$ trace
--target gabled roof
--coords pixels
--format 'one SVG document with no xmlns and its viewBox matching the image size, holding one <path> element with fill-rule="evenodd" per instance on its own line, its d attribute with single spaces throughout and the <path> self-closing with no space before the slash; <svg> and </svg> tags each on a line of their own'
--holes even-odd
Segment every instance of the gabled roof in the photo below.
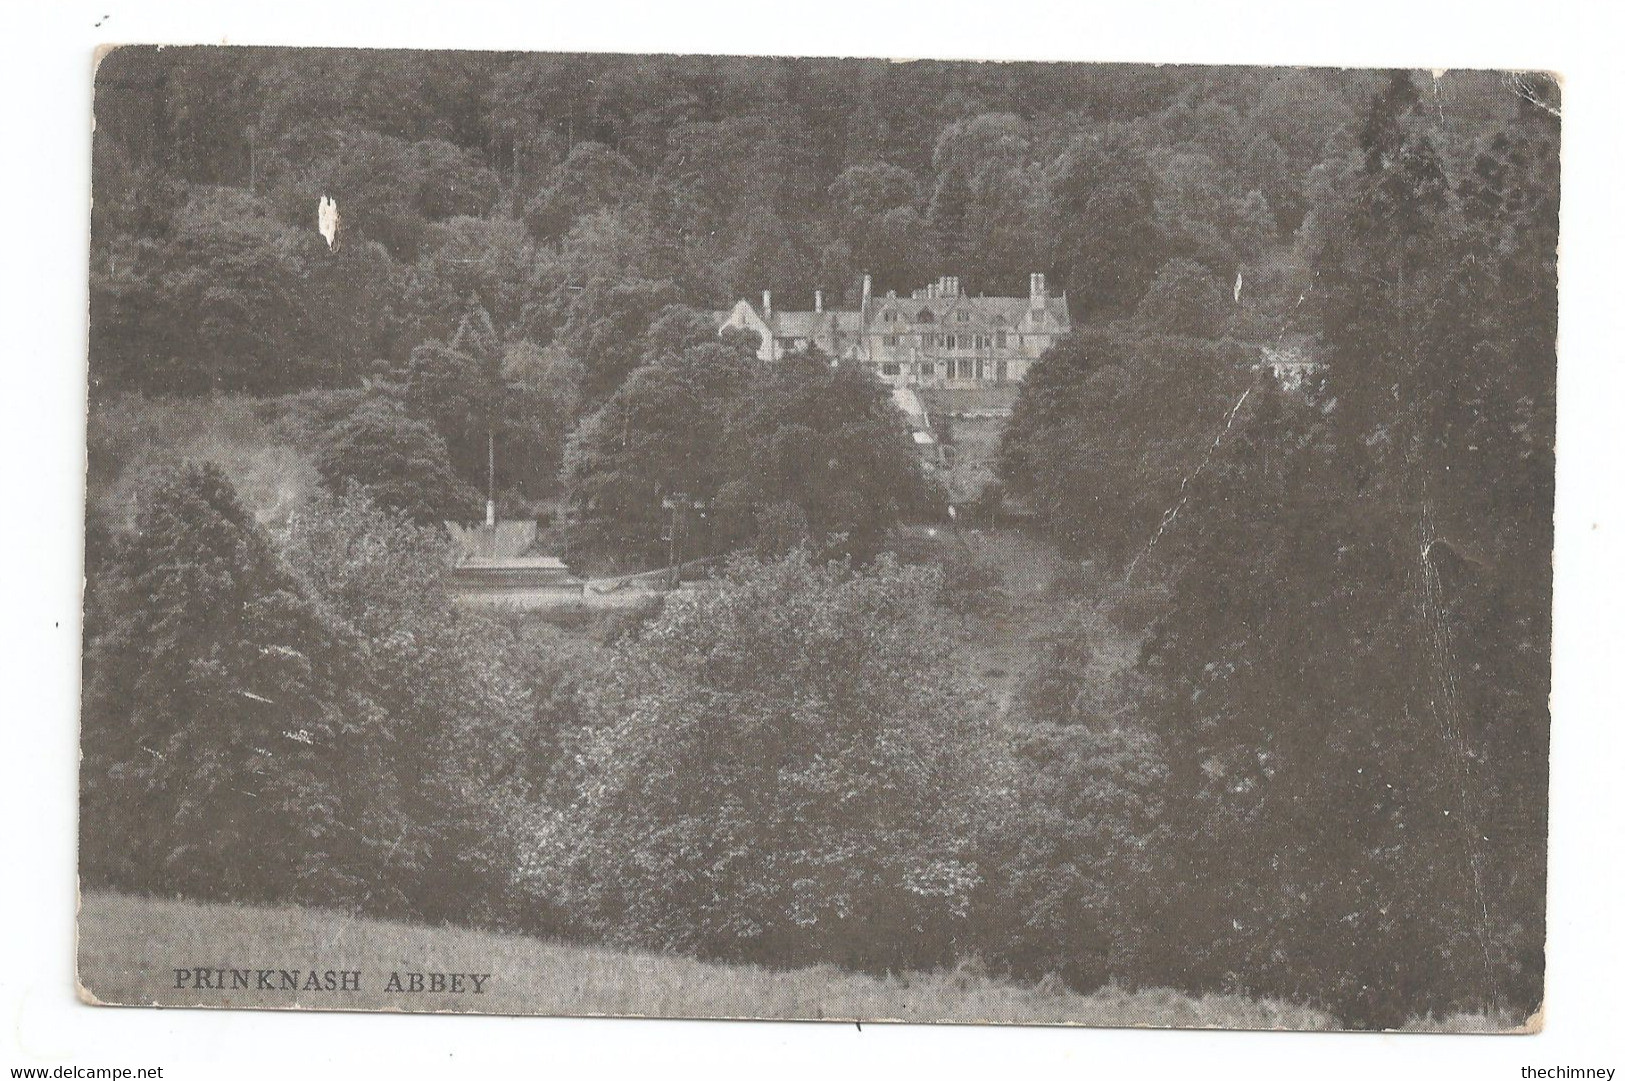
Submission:
<svg viewBox="0 0 1625 1081">
<path fill-rule="evenodd" d="M 500 337 L 488 312 L 475 296 L 471 296 L 464 314 L 448 344 L 452 350 L 473 356 L 488 357 L 500 351 Z"/>
<path fill-rule="evenodd" d="M 863 320 L 861 312 L 854 310 L 839 310 L 828 313 L 833 317 L 835 327 L 842 335 L 855 337 L 863 333 Z"/>
<path fill-rule="evenodd" d="M 971 326 L 1004 326 L 1015 330 L 1031 326 L 1031 304 L 1027 297 L 958 296 L 923 298 L 888 297 L 872 299 L 867 315 L 859 310 L 792 311 L 777 310 L 767 319 L 747 300 L 741 299 L 729 311 L 710 313 L 720 326 L 733 321 L 766 328 L 774 338 L 798 338 L 810 341 L 853 338 L 887 327 L 880 314 L 889 309 L 899 313 L 898 326 L 920 323 L 922 313 L 929 313 L 929 323 L 937 326 L 947 321 L 946 329 L 951 330 L 955 321 L 948 317 L 958 309 L 972 313 Z M 1045 310 L 1047 314 L 1046 329 L 1052 324 L 1060 329 L 1070 327 L 1070 311 L 1065 294 L 1047 296 Z"/>
<path fill-rule="evenodd" d="M 795 337 L 811 339 L 829 334 L 834 326 L 831 312 L 794 311 L 776 312 L 771 321 L 775 334 L 780 337 Z"/>
<path fill-rule="evenodd" d="M 459 563 L 475 560 L 506 560 L 520 557 L 534 546 L 538 532 L 538 522 L 533 519 L 504 519 L 492 526 L 481 524 L 466 526 L 446 521 L 445 526 L 456 545 L 455 551 Z"/>
<path fill-rule="evenodd" d="M 957 309 L 970 311 L 975 322 L 992 324 L 997 316 L 1013 328 L 1026 319 L 1031 308 L 1030 299 L 1021 297 L 960 296 L 955 297 L 917 298 L 889 297 L 871 301 L 872 323 L 880 321 L 880 313 L 888 309 L 898 311 L 901 320 L 911 323 L 921 322 L 921 313 L 930 313 L 930 322 L 939 323 Z M 1066 296 L 1048 296 L 1045 309 L 1050 319 L 1063 326 L 1071 321 Z"/>
</svg>

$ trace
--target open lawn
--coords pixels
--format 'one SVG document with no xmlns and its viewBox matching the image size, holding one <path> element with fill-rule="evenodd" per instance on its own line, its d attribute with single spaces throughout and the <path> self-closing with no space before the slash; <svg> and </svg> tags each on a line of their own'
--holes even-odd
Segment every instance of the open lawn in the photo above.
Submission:
<svg viewBox="0 0 1625 1081">
<path fill-rule="evenodd" d="M 83 895 L 80 916 L 79 979 L 85 999 L 104 1004 L 466 1012 L 510 1014 L 979 1022 L 1307 1030 L 1335 1027 L 1331 1017 L 1307 1008 L 1228 995 L 1187 995 L 1164 989 L 1129 992 L 1113 988 L 1082 996 L 1055 985 L 1024 986 L 967 970 L 870 976 L 826 966 L 788 970 L 705 963 L 686 958 L 567 945 L 526 936 L 356 918 L 335 911 L 222 905 L 91 892 Z M 360 991 L 176 989 L 175 968 L 248 969 L 255 985 L 261 969 L 299 973 L 359 971 Z M 488 974 L 478 995 L 465 978 L 463 994 L 385 991 L 395 971 L 407 987 L 413 974 Z"/>
</svg>

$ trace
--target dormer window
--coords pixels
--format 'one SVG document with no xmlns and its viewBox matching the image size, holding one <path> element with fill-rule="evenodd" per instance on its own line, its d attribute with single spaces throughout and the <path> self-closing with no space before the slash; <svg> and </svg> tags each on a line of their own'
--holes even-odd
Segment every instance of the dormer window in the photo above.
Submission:
<svg viewBox="0 0 1625 1081">
<path fill-rule="evenodd" d="M 934 322 L 934 317 L 929 309 L 922 309 L 917 317 L 917 321 L 923 323 L 929 323 Z"/>
<path fill-rule="evenodd" d="M 896 321 L 896 312 L 888 309 L 882 315 L 882 321 L 890 323 Z"/>
<path fill-rule="evenodd" d="M 962 323 L 970 321 L 970 312 L 963 310 L 956 312 L 955 317 L 956 321 Z"/>
</svg>

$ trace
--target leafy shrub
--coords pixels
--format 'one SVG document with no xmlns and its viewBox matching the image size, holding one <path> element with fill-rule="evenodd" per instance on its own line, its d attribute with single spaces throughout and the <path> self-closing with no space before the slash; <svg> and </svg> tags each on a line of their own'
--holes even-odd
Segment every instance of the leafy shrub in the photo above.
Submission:
<svg viewBox="0 0 1625 1081">
<path fill-rule="evenodd" d="M 393 884 L 401 905 L 418 918 L 488 921 L 506 919 L 513 907 L 510 886 L 516 838 L 531 813 L 530 804 L 550 779 L 539 761 L 556 748 L 556 729 L 575 723 L 561 682 L 566 661 L 554 646 L 453 604 L 445 583 L 450 564 L 444 533 L 375 504 L 363 489 L 354 486 L 342 497 L 323 493 L 300 510 L 279 535 L 282 557 L 325 607 L 365 643 L 364 663 L 351 678 L 387 720 L 389 741 L 383 750 L 388 782 L 398 786 L 405 819 L 397 836 L 417 862 Z"/>
<path fill-rule="evenodd" d="M 978 916 L 985 951 L 1016 975 L 1033 980 L 1053 973 L 1074 990 L 1094 990 L 1113 978 L 1145 979 L 1145 940 L 1154 934 L 1154 857 L 1165 837 L 1160 793 L 1167 781 L 1167 769 L 1156 739 L 1137 726 L 1118 720 L 1100 719 L 1067 725 L 1025 721 L 1015 729 L 1011 759 L 1015 768 L 1005 813 L 989 822 L 984 838 L 988 884 Z"/>
<path fill-rule="evenodd" d="M 868 571 L 841 564 L 817 565 L 799 551 L 775 561 L 738 560 L 717 589 L 672 598 L 634 641 L 623 644 L 590 699 L 579 798 L 554 838 L 549 861 L 600 934 L 618 942 L 783 965 L 825 959 L 868 968 L 938 965 L 951 955 L 980 876 L 972 838 L 988 788 L 990 732 L 982 705 L 957 687 L 946 644 L 930 619 L 937 576 L 883 557 Z"/>
<path fill-rule="evenodd" d="M 952 544 L 944 545 L 941 563 L 943 578 L 940 600 L 944 607 L 957 614 L 976 613 L 988 614 L 1002 610 L 1007 602 L 997 556 L 986 551 Z"/>
<path fill-rule="evenodd" d="M 1144 939 L 1153 936 L 1154 857 L 1166 842 L 1162 792 L 1169 778 L 1160 742 L 1134 718 L 1134 698 L 1097 670 L 1087 614 L 1080 609 L 1044 642 L 1037 664 L 1020 687 L 1010 726 L 1011 799 L 983 836 L 989 877 L 984 948 L 1014 973 L 1029 979 L 1054 974 L 1075 990 L 1093 990 L 1111 978 L 1144 978 Z"/>
</svg>

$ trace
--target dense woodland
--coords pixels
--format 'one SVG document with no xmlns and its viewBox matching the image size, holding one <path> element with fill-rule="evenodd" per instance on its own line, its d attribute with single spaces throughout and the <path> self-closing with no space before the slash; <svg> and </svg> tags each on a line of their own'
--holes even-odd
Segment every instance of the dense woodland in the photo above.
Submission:
<svg viewBox="0 0 1625 1081">
<path fill-rule="evenodd" d="M 1556 308 L 1557 88 L 1536 76 L 797 60 L 211 49 L 122 49 L 98 70 L 91 289 L 92 475 L 98 468 L 97 402 L 248 393 L 310 452 L 319 491 L 268 521 L 215 464 L 180 465 L 145 492 L 130 521 L 91 512 L 82 822 L 86 881 L 139 892 L 337 905 L 771 964 L 829 961 L 879 971 L 979 962 L 1014 979 L 1233 990 L 1314 1003 L 1361 1027 L 1465 1010 L 1522 1020 L 1542 1000 Z M 1006 701 L 955 660 L 953 629 L 993 619 L 1002 598 L 998 569 L 906 528 L 944 523 L 944 490 L 918 462 L 880 384 L 814 356 L 766 366 L 704 314 L 759 291 L 849 303 L 864 271 L 882 292 L 956 273 L 972 292 L 1019 294 L 1033 269 L 1067 292 L 1077 327 L 1034 367 L 1001 436 L 997 473 L 968 519 L 990 530 L 1013 507 L 1078 575 L 1045 601 L 1046 625 Z M 474 516 L 494 446 L 504 506 L 568 507 L 568 541 L 580 559 L 656 565 L 672 543 L 666 495 L 702 502 L 684 546 L 728 560 L 713 587 L 635 611 L 582 621 L 481 615 L 451 603 L 440 519 Z M 1132 663 L 1103 675 L 1101 627 L 1133 645 Z M 1263 345 L 1315 362 L 1287 380 L 1260 363 Z M 318 197 L 336 198 L 342 223 L 332 248 L 315 229 Z"/>
</svg>

